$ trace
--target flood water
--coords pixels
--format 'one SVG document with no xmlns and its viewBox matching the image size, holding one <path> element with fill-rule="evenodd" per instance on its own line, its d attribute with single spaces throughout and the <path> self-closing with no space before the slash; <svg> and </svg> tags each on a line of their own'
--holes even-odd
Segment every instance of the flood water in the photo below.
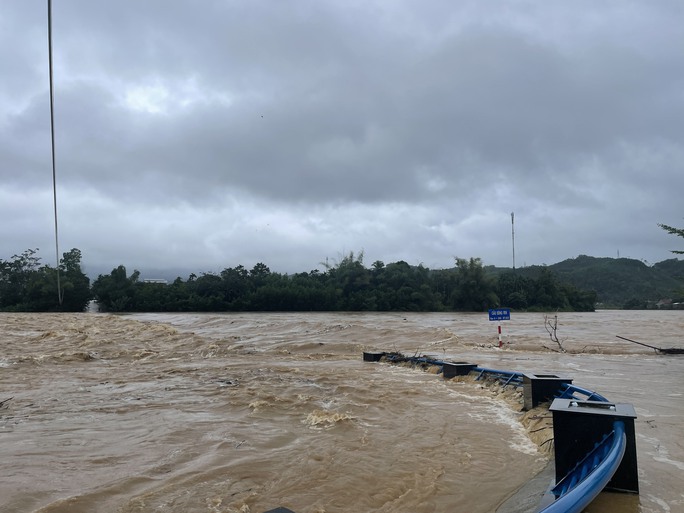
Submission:
<svg viewBox="0 0 684 513">
<path fill-rule="evenodd" d="M 557 334 L 567 352 L 561 355 L 545 330 L 543 314 L 513 314 L 511 321 L 502 322 L 504 348 L 498 348 L 497 327 L 485 314 L 306 313 L 166 314 L 118 316 L 101 314 L 0 314 L 0 510 L 4 513 L 45 512 L 84 512 L 261 513 L 281 505 L 300 513 L 372 512 L 493 512 L 552 461 L 552 430 L 525 424 L 518 393 L 470 380 L 444 380 L 440 375 L 411 368 L 362 361 L 363 350 L 428 354 L 500 369 L 568 375 L 577 385 L 597 391 L 612 401 L 635 406 L 640 495 L 604 493 L 586 510 L 592 513 L 642 512 L 684 513 L 684 355 L 661 356 L 650 349 L 618 339 L 616 335 L 662 347 L 684 347 L 684 311 L 656 312 L 601 311 L 594 313 L 559 313 Z M 529 504 L 520 503 L 518 511 L 529 511 Z"/>
</svg>

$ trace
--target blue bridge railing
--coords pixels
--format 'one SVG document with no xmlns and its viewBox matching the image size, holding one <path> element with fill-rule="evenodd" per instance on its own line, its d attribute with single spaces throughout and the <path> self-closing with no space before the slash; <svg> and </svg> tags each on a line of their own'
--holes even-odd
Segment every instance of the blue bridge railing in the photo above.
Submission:
<svg viewBox="0 0 684 513">
<path fill-rule="evenodd" d="M 626 439 L 624 423 L 620 420 L 615 420 L 612 431 L 606 434 L 594 446 L 549 492 L 554 498 L 553 502 L 543 507 L 538 513 L 580 513 L 604 488 L 610 481 L 619 467 L 625 453 Z M 503 386 L 523 386 L 523 373 L 519 372 L 475 366 L 471 370 L 476 380 L 491 379 L 497 381 Z M 559 383 L 558 390 L 554 397 L 574 401 L 609 402 L 607 398 L 596 392 L 570 383 Z M 382 358 L 391 363 L 410 363 L 424 367 L 431 365 L 439 366 L 441 372 L 445 364 L 454 364 L 451 362 L 427 356 L 406 356 L 399 353 L 382 353 Z"/>
<path fill-rule="evenodd" d="M 556 496 L 556 500 L 541 510 L 539 513 L 581 513 L 599 494 L 609 482 L 619 467 L 626 450 L 626 439 L 624 423 L 617 419 L 613 425 L 613 431 L 607 434 L 572 470 L 551 489 L 551 493 Z"/>
</svg>

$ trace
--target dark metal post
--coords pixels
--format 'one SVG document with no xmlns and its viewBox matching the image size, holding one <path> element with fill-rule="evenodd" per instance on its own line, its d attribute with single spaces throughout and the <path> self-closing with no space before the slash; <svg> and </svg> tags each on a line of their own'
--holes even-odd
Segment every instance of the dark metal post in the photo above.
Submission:
<svg viewBox="0 0 684 513">
<path fill-rule="evenodd" d="M 573 379 L 550 374 L 523 374 L 523 381 L 524 409 L 529 410 L 544 402 L 551 401 L 560 394 L 561 390 L 563 384 L 571 384 Z"/>
<path fill-rule="evenodd" d="M 444 362 L 442 371 L 444 379 L 449 379 L 458 376 L 463 376 L 468 375 L 471 371 L 477 367 L 477 364 L 473 364 L 465 362 Z"/>
<path fill-rule="evenodd" d="M 636 445 L 634 422 L 636 415 L 634 408 L 631 404 L 596 401 L 585 401 L 569 399 L 555 399 L 550 408 L 553 415 L 556 481 L 560 480 L 573 469 L 577 462 L 582 460 L 606 434 L 610 433 L 616 420 L 622 420 L 625 426 L 626 444 L 625 452 L 619 467 L 604 489 L 608 490 L 639 493 Z"/>
</svg>

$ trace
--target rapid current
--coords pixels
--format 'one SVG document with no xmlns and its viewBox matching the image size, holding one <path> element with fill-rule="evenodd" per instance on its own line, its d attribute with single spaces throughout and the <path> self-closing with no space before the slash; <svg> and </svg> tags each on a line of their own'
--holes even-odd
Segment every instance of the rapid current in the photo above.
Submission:
<svg viewBox="0 0 684 513">
<path fill-rule="evenodd" d="M 530 511 L 535 507 L 515 494 L 552 462 L 553 431 L 548 424 L 548 412 L 521 412 L 521 393 L 469 379 L 444 380 L 440 375 L 413 368 L 361 361 L 363 351 L 398 351 L 408 354 L 427 354 L 504 370 L 561 374 L 615 402 L 634 404 L 640 495 L 604 493 L 586 510 L 592 513 L 684 513 L 684 355 L 665 355 L 620 339 L 618 335 L 660 347 L 684 347 L 684 311 L 600 311 L 593 313 L 559 313 L 557 335 L 567 352 L 561 353 L 545 329 L 544 314 L 514 312 L 511 320 L 502 322 L 503 348 L 498 347 L 497 325 L 484 314 L 426 313 L 269 313 L 109 315 L 105 314 L 0 314 L 0 513 L 114 513 L 143 512 L 186 513 L 261 513 L 281 505 L 300 513 L 374 512 L 401 513 L 465 512 Z"/>
</svg>

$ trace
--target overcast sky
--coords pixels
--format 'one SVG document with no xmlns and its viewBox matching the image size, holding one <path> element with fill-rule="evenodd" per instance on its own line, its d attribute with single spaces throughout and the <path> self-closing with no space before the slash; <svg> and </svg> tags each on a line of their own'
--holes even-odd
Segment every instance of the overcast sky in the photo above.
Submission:
<svg viewBox="0 0 684 513">
<path fill-rule="evenodd" d="M 309 271 L 350 252 L 364 251 L 364 263 L 400 261 L 436 268 L 453 267 L 455 257 L 481 257 L 486 265 L 513 266 L 511 211 L 515 213 L 515 266 L 555 263 L 579 255 L 629 257 L 653 263 L 676 257 L 669 250 L 684 249 L 684 241 L 661 230 L 656 224 L 684 225 L 684 1 L 572 1 L 244 0 L 53 0 L 53 22 L 59 250 L 81 249 L 84 269 L 94 276 L 122 264 L 148 277 L 167 269 L 198 273 L 263 262 L 277 273 Z M 4 0 L 0 5 L 0 260 L 34 247 L 44 263 L 55 265 L 49 103 L 47 0 Z"/>
</svg>

